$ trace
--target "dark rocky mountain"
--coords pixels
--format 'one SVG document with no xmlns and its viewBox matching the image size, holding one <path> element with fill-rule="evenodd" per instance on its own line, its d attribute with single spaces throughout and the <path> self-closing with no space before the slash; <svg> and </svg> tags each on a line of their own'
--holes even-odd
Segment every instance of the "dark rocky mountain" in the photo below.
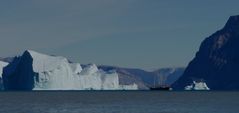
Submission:
<svg viewBox="0 0 239 113">
<path fill-rule="evenodd" d="M 173 85 L 174 89 L 182 89 L 187 85 L 193 82 L 191 81 L 194 80 L 204 80 L 207 84 L 210 89 L 215 90 L 239 90 L 239 15 L 235 16 L 231 16 L 224 27 L 220 30 L 213 34 L 209 37 L 204 40 L 201 45 L 199 50 L 196 54 L 195 58 L 190 62 L 184 73 Z"/>
<path fill-rule="evenodd" d="M 154 85 L 154 80 L 156 83 L 161 82 L 156 78 L 160 78 L 157 76 L 163 76 L 165 84 L 170 85 L 178 79 L 183 73 L 185 69 L 186 68 L 162 68 L 152 72 L 147 71 L 140 69 L 125 68 L 110 66 L 100 65 L 102 66 L 98 66 L 99 68 L 105 71 L 115 70 L 119 75 L 119 80 L 120 84 L 126 84 L 124 85 L 135 83 L 139 86 L 140 89 L 150 89 L 148 88 Z"/>
</svg>

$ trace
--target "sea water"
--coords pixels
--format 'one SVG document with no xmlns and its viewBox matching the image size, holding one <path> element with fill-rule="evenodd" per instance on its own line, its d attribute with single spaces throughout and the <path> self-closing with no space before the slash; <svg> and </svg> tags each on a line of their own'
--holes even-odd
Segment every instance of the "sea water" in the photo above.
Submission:
<svg viewBox="0 0 239 113">
<path fill-rule="evenodd" d="M 181 92 L 171 91 L 167 92 L 155 91 L 37 91 L 35 92 L 0 92 L 0 113 L 239 113 L 239 92 L 217 92 L 209 91 L 197 92 L 186 91 Z"/>
</svg>

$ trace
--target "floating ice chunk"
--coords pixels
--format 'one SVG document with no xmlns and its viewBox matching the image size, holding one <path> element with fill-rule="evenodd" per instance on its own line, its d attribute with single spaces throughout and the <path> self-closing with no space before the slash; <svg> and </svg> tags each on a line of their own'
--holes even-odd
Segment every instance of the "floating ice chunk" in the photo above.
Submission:
<svg viewBox="0 0 239 113">
<path fill-rule="evenodd" d="M 201 81 L 193 81 L 193 84 L 189 85 L 184 88 L 186 90 L 210 90 L 210 89 L 205 82 Z"/>
<path fill-rule="evenodd" d="M 185 90 L 192 90 L 193 88 L 193 84 L 191 85 L 189 85 L 185 87 Z"/>
</svg>

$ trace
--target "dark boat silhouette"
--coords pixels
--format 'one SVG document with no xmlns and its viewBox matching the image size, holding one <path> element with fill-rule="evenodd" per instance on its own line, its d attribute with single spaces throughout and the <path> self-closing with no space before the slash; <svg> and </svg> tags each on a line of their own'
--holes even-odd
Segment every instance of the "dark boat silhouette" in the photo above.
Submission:
<svg viewBox="0 0 239 113">
<path fill-rule="evenodd" d="M 158 86 L 154 87 L 150 87 L 150 90 L 158 90 L 167 91 L 171 90 L 171 87 L 169 86 Z"/>
</svg>

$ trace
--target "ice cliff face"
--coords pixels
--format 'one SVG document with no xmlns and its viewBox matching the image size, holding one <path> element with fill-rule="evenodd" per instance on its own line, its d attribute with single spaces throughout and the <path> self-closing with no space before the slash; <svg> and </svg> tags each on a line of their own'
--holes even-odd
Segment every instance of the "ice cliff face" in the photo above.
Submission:
<svg viewBox="0 0 239 113">
<path fill-rule="evenodd" d="M 120 84 L 119 86 L 119 81 L 118 74 L 114 72 L 110 73 L 105 72 L 101 70 L 99 70 L 95 64 L 91 64 L 82 69 L 81 65 L 78 63 L 70 63 L 66 58 L 57 56 L 51 56 L 39 53 L 34 51 L 29 50 L 24 52 L 22 56 L 14 59 L 4 70 L 3 77 L 4 82 L 4 86 L 6 90 L 116 90 L 125 89 L 126 86 L 129 89 L 138 89 L 135 85 L 124 86 L 124 89 Z"/>
<path fill-rule="evenodd" d="M 0 89 L 3 89 L 3 85 L 2 74 L 3 68 L 8 65 L 8 63 L 1 61 L 0 62 Z"/>
<path fill-rule="evenodd" d="M 8 63 L 1 61 L 0 62 L 0 78 L 2 78 L 2 73 L 3 69 L 7 64 L 8 66 Z"/>
</svg>

